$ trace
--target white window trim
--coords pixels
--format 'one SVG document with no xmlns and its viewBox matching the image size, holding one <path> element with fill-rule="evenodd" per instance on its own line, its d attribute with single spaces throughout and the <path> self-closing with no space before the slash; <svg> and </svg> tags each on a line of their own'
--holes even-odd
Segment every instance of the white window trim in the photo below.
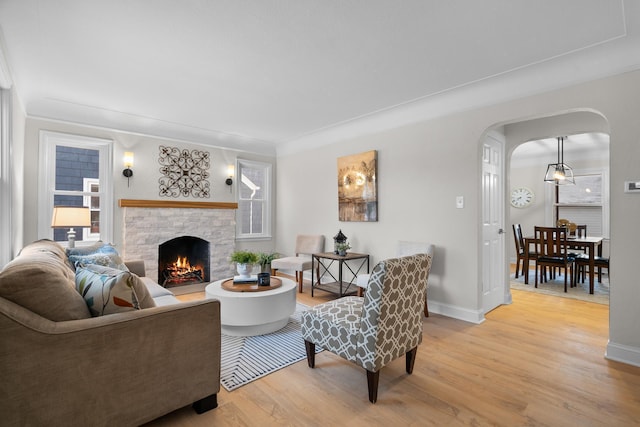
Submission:
<svg viewBox="0 0 640 427">
<path fill-rule="evenodd" d="M 100 233 L 91 233 L 91 227 L 86 227 L 82 229 L 83 235 L 83 241 L 97 241 L 100 237 Z M 95 184 L 99 185 L 99 179 L 91 178 L 83 178 L 83 186 L 84 192 L 91 193 L 91 186 Z M 95 196 L 87 195 L 83 195 L 83 205 L 89 207 L 90 211 L 101 211 L 102 206 L 98 209 L 93 209 L 91 206 L 91 199 Z M 100 195 L 100 192 L 96 193 Z"/>
<path fill-rule="evenodd" d="M 112 171 L 113 157 L 113 141 L 104 139 L 47 131 L 41 131 L 39 145 L 39 167 L 38 198 L 39 211 L 38 218 L 38 238 L 44 238 L 53 239 L 53 231 L 51 227 L 51 221 L 53 210 L 55 183 L 55 169 L 56 145 L 62 145 L 85 149 L 94 149 L 100 151 L 99 178 L 101 184 L 99 193 L 101 197 L 101 211 L 100 234 L 102 241 L 113 242 L 113 175 Z M 83 193 L 82 196 L 88 196 L 92 193 Z"/>
<path fill-rule="evenodd" d="M 238 173 L 236 189 L 236 200 L 240 201 L 239 197 L 239 188 L 241 184 L 241 171 L 242 167 L 257 168 L 263 168 L 265 171 L 265 187 L 263 190 L 264 197 L 263 216 L 263 232 L 259 234 L 241 234 L 241 221 L 236 220 L 236 240 L 257 240 L 272 239 L 271 231 L 272 215 L 271 207 L 272 203 L 271 197 L 272 191 L 272 164 L 264 162 L 253 161 L 241 159 L 237 159 L 235 169 Z"/>
<path fill-rule="evenodd" d="M 583 175 L 602 175 L 602 200 L 601 205 L 603 210 L 602 213 L 602 229 L 603 233 L 602 237 L 608 239 L 610 235 L 610 195 L 609 174 L 609 170 L 604 168 L 599 169 L 574 169 L 574 176 Z M 545 223 L 554 227 L 554 222 L 553 218 L 555 205 L 554 194 L 554 185 L 546 185 L 545 194 Z M 592 206 L 601 206 L 599 204 Z"/>
</svg>

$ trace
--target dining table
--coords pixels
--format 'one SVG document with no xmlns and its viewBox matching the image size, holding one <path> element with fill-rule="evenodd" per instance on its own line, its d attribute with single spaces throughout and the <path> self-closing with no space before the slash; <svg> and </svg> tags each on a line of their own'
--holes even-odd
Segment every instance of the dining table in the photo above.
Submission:
<svg viewBox="0 0 640 427">
<path fill-rule="evenodd" d="M 595 255 L 602 257 L 602 247 L 603 237 L 586 236 L 584 237 L 567 238 L 567 245 L 573 248 L 585 250 L 589 257 L 589 293 L 594 295 L 595 263 Z M 524 265 L 528 268 L 529 264 L 529 248 L 536 243 L 536 238 L 533 236 L 524 237 L 525 248 L 524 255 Z M 528 285 L 528 269 L 524 275 L 524 283 Z"/>
</svg>

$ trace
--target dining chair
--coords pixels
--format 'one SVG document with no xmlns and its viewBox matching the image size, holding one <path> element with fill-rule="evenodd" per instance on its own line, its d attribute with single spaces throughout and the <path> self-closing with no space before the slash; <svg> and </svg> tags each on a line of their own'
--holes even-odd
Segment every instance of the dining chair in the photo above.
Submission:
<svg viewBox="0 0 640 427">
<path fill-rule="evenodd" d="M 585 282 L 586 272 L 589 266 L 589 254 L 583 254 L 576 257 L 574 261 L 575 262 L 574 269 L 574 279 L 577 284 L 578 279 L 583 283 Z M 594 265 L 597 269 L 598 276 L 598 282 L 602 283 L 602 269 L 605 268 L 607 269 L 607 274 L 609 274 L 609 258 L 602 257 L 598 256 L 594 256 Z"/>
<path fill-rule="evenodd" d="M 349 296 L 317 305 L 301 314 L 301 333 L 305 343 L 308 367 L 315 368 L 315 349 L 316 345 L 364 368 L 367 374 L 369 401 L 375 404 L 377 397 L 380 370 L 390 362 L 404 355 L 406 358 L 405 369 L 408 374 L 412 374 L 418 347 L 422 340 L 423 330 L 422 308 L 427 284 L 427 278 L 431 263 L 431 258 L 427 253 L 381 261 L 375 266 L 370 276 L 369 285 L 364 297 Z"/>
<path fill-rule="evenodd" d="M 313 267 L 312 254 L 323 252 L 325 244 L 325 237 L 322 235 L 296 235 L 295 256 L 279 258 L 274 259 L 271 263 L 272 275 L 276 276 L 278 269 L 295 271 L 296 280 L 298 283 L 300 293 L 303 293 L 303 274 L 305 270 L 309 270 Z"/>
<path fill-rule="evenodd" d="M 546 267 L 553 269 L 557 267 L 564 270 L 564 292 L 567 292 L 567 278 L 572 287 L 574 286 L 573 267 L 574 258 L 569 256 L 567 252 L 567 229 L 564 227 L 546 227 L 534 226 L 537 256 L 536 258 L 536 269 L 535 286 L 537 289 L 539 276 L 541 280 L 546 280 Z"/>
<path fill-rule="evenodd" d="M 529 265 L 525 266 L 524 264 L 525 256 L 525 250 L 529 250 L 529 261 L 535 261 L 537 254 L 535 250 L 530 250 L 530 248 L 526 248 L 521 226 L 521 224 L 512 224 L 517 259 L 516 264 L 515 278 L 517 279 L 519 277 L 520 269 L 520 263 L 522 263 L 522 272 L 523 276 L 528 274 Z"/>
<path fill-rule="evenodd" d="M 583 247 L 574 245 L 571 243 L 571 239 L 576 238 L 583 238 L 587 236 L 587 225 L 578 225 L 572 222 L 568 222 L 563 225 L 568 231 L 567 239 L 568 239 L 567 247 L 569 251 L 568 256 L 572 258 L 577 258 L 577 257 L 586 253 L 586 249 Z M 552 268 L 552 277 L 555 278 L 557 268 Z"/>
</svg>

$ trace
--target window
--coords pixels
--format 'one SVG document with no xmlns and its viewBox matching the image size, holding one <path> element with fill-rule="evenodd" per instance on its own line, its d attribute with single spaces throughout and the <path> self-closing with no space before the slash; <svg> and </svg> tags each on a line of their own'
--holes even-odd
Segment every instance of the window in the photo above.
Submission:
<svg viewBox="0 0 640 427">
<path fill-rule="evenodd" d="M 270 204 L 271 182 L 271 165 L 267 163 L 256 162 L 244 160 L 238 160 L 238 176 L 240 177 L 238 187 L 237 236 L 237 238 L 267 238 L 271 237 L 271 213 Z"/>
<path fill-rule="evenodd" d="M 38 225 L 38 236 L 65 243 L 67 238 L 65 229 L 52 230 L 50 224 L 54 206 L 82 206 L 89 207 L 91 211 L 91 227 L 83 228 L 81 233 L 77 233 L 77 241 L 92 241 L 101 240 L 109 242 L 113 240 L 112 226 L 113 222 L 113 211 L 103 208 L 113 206 L 111 165 L 112 153 L 112 141 L 88 137 L 43 131 L 40 137 L 40 156 L 39 203 L 47 208 L 40 209 Z"/>
<path fill-rule="evenodd" d="M 91 227 L 87 228 L 83 228 L 83 240 L 99 240 L 100 228 L 100 208 L 99 185 L 99 179 L 84 178 L 83 183 L 83 189 L 84 193 L 93 193 L 92 195 L 83 197 L 83 206 L 90 207 Z"/>
<path fill-rule="evenodd" d="M 578 173 L 574 171 L 575 185 L 564 185 L 556 186 L 556 201 L 554 205 L 554 222 L 561 218 L 565 218 L 574 223 L 587 225 L 587 234 L 593 236 L 603 236 L 608 237 L 609 230 L 608 223 L 608 188 L 606 174 L 601 171 L 586 172 Z"/>
</svg>

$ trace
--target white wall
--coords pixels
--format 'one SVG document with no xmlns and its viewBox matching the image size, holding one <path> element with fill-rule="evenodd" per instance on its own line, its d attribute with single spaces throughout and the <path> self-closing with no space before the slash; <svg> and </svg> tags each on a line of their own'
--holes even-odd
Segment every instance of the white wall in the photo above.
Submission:
<svg viewBox="0 0 640 427">
<path fill-rule="evenodd" d="M 236 202 L 235 188 L 237 184 L 233 185 L 233 193 L 225 183 L 227 176 L 227 167 L 229 163 L 235 164 L 236 158 L 240 158 L 275 163 L 275 158 L 237 151 L 206 146 L 186 142 L 135 134 L 108 129 L 98 128 L 42 119 L 28 118 L 26 122 L 26 130 L 24 146 L 25 159 L 30 159 L 24 166 L 24 182 L 25 208 L 23 233 L 25 242 L 30 242 L 39 238 L 37 234 L 37 220 L 38 202 L 37 197 L 38 155 L 39 135 L 41 130 L 46 130 L 114 140 L 114 164 L 113 168 L 114 192 L 114 229 L 113 244 L 122 245 L 122 210 L 117 204 L 119 199 L 129 199 L 222 202 Z M 176 198 L 160 197 L 158 180 L 161 175 L 159 171 L 161 166 L 158 162 L 159 149 L 161 145 L 191 150 L 195 149 L 209 151 L 211 160 L 210 173 L 211 197 L 207 198 L 182 197 Z M 123 165 L 123 157 L 125 150 L 134 152 L 133 176 L 127 186 L 127 179 L 122 175 Z M 253 248 L 257 250 L 270 250 L 273 246 L 273 241 L 244 243 L 237 246 Z"/>
<path fill-rule="evenodd" d="M 640 241 L 640 230 L 635 224 L 640 208 L 640 196 L 622 193 L 624 180 L 640 178 L 640 122 L 637 118 L 640 107 L 640 72 L 629 73 L 496 105 L 372 134 L 344 139 L 335 136 L 330 145 L 278 158 L 277 249 L 287 254 L 293 251 L 293 236 L 299 233 L 322 233 L 330 240 L 340 227 L 348 237 L 355 251 L 371 253 L 376 261 L 393 255 L 395 240 L 402 239 L 430 241 L 437 245 L 429 294 L 430 310 L 470 320 L 482 321 L 480 246 L 480 143 L 487 128 L 580 110 L 600 112 L 606 120 L 610 131 L 611 185 L 611 309 L 609 357 L 640 365 L 640 309 L 640 294 L 637 290 L 637 276 L 634 266 L 635 251 Z M 378 150 L 379 221 L 374 223 L 341 223 L 337 219 L 336 157 L 373 149 Z M 454 201 L 457 195 L 465 196 L 465 209 L 456 209 Z M 507 140 L 506 152 L 510 153 L 517 143 Z M 505 234 L 505 246 L 514 244 L 509 234 Z"/>
</svg>

